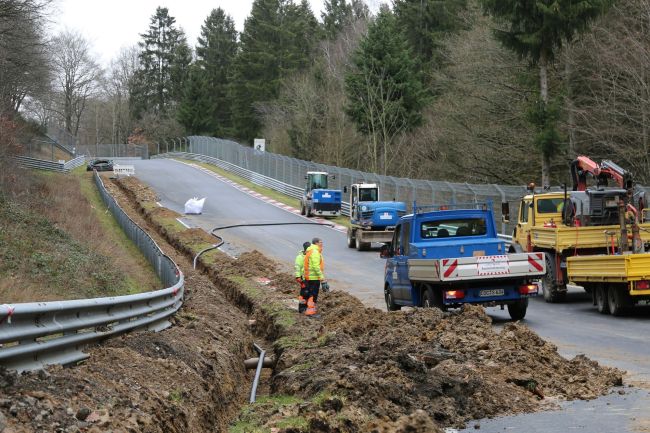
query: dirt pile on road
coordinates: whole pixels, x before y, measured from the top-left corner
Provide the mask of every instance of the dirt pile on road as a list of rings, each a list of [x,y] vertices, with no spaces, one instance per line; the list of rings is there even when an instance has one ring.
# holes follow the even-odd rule
[[[558,399],[590,399],[607,392],[611,386],[621,384],[621,371],[602,367],[582,356],[567,361],[558,354],[555,346],[543,340],[523,324],[507,324],[500,333],[492,327],[491,320],[481,307],[467,306],[458,312],[444,313],[436,309],[414,309],[410,311],[390,313],[363,307],[360,302],[343,293],[336,292],[321,298],[322,321],[312,325],[311,334],[301,347],[284,348],[274,379],[274,392],[307,395],[322,393],[341,396],[354,413],[358,408],[373,416],[395,419],[421,409],[443,426],[462,426],[467,420],[502,414],[535,411]],[[295,365],[306,366],[296,370]]]
[[[440,426],[461,426],[469,419],[540,410],[551,406],[559,399],[591,399],[603,394],[622,381],[621,371],[604,367],[581,356],[568,361],[559,355],[555,346],[543,340],[523,324],[508,324],[499,332],[492,327],[491,321],[482,308],[469,306],[452,313],[444,313],[436,309],[419,309],[390,313],[364,307],[359,300],[343,292],[323,294],[319,302],[322,315],[320,319],[309,319],[286,307],[293,304],[298,289],[290,275],[278,273],[272,261],[255,251],[234,259],[218,252],[203,257],[199,262],[228,294],[230,298],[242,303],[266,324],[256,329],[275,339],[274,354],[277,361],[271,380],[272,397],[291,396],[292,401],[254,405],[242,412],[238,424],[287,432],[318,431],[424,431],[430,421]],[[182,244],[178,236],[168,232],[172,242],[190,252],[193,247]],[[133,196],[145,210],[148,206],[138,194],[139,186]]]

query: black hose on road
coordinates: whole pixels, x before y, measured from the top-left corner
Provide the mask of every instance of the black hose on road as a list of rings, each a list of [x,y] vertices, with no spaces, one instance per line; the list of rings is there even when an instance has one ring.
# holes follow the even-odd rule
[[[215,231],[224,229],[242,227],[276,226],[289,225],[317,225],[321,226],[334,227],[334,224],[329,223],[303,222],[285,222],[281,223],[252,223],[238,224],[213,228],[209,233],[219,239],[219,243],[205,249],[201,251],[194,257],[193,264],[194,269],[196,269],[196,264],[199,257],[204,253],[218,248],[224,244],[224,240],[221,236],[214,234]]]

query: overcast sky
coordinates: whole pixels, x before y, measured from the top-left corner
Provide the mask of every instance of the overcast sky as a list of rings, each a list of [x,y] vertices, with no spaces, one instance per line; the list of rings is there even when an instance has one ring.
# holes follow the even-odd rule
[[[78,31],[91,42],[98,59],[105,67],[115,57],[122,47],[132,46],[141,40],[139,35],[148,29],[150,19],[158,6],[167,7],[171,16],[175,18],[177,26],[183,28],[187,36],[190,46],[194,47],[202,25],[212,9],[220,7],[234,19],[237,30],[242,32],[245,19],[250,13],[253,0],[92,0],[57,0],[56,11],[53,15],[53,31],[57,32],[64,28]],[[324,0],[309,0],[315,16],[319,19]]]

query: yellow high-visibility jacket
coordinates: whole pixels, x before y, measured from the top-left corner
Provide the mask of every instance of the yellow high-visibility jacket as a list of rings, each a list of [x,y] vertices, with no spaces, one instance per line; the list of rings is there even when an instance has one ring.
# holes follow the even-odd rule
[[[303,278],[304,272],[304,268],[305,250],[301,249],[295,259],[294,268],[294,276],[297,278]]]
[[[321,248],[317,245],[311,245],[307,250],[305,254],[304,263],[304,271],[303,278],[306,280],[324,280],[324,265],[323,258],[321,252]]]

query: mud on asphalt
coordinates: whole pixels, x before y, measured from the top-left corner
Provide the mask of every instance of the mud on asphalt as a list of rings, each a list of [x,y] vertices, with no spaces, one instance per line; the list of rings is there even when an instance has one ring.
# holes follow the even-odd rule
[[[199,259],[200,272],[192,270],[189,258],[216,240],[203,231],[185,228],[173,223],[176,213],[155,206],[156,195],[133,177],[106,184],[126,211],[153,236],[160,246],[179,264],[186,275],[186,299],[171,328],[159,333],[140,332],[114,339],[90,350],[90,360],[74,368],[53,367],[43,372],[18,375],[4,371],[0,376],[0,431],[83,431],[227,431],[230,424],[232,431],[315,432],[429,432],[452,426],[459,427],[471,419],[556,408],[558,400],[596,398],[622,382],[622,371],[602,366],[582,355],[568,360],[559,355],[556,347],[519,323],[508,324],[498,334],[481,307],[468,306],[451,314],[431,308],[389,313],[363,306],[359,300],[339,290],[320,295],[321,318],[316,320],[297,315],[293,277],[277,271],[276,264],[255,250],[234,259],[214,249]],[[244,370],[243,360],[253,355],[252,341],[262,341],[275,360],[274,369],[264,378],[269,394],[253,405],[244,405],[252,376]]]

